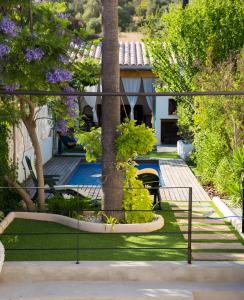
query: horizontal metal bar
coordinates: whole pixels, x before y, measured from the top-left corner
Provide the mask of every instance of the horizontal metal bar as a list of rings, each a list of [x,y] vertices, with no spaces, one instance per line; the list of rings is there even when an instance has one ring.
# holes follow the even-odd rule
[[[165,249],[172,250],[187,250],[187,248],[183,248],[179,247],[180,248],[176,248],[168,247],[170,248],[164,247],[137,247],[139,248],[133,247],[121,247],[117,248],[109,247],[93,248],[87,247],[89,248],[79,248],[79,251],[93,250],[167,250]],[[61,250],[59,251],[70,250],[77,250],[77,248],[35,248],[15,248],[17,249],[11,248],[5,248],[6,251],[33,251],[54,251]]]
[[[142,92],[138,93],[126,92],[74,92],[52,91],[36,90],[20,90],[10,91],[0,90],[0,95],[12,95],[12,96],[16,95],[49,96],[171,96],[176,97],[183,96],[227,96],[240,95],[240,96],[244,95],[244,91],[209,91],[203,92],[199,91],[191,92],[170,92],[148,93]]]
[[[54,192],[55,191],[59,192],[61,189],[49,188],[45,187],[12,187],[0,186],[0,189],[16,189],[14,190],[23,189],[45,189],[45,190]],[[123,188],[126,189],[130,190],[135,189],[148,189],[152,190],[171,189],[188,189],[191,187],[182,187],[178,186],[174,187],[165,187],[162,186],[158,187],[153,187],[145,188],[147,187],[139,188]],[[76,190],[87,187],[87,185],[76,185],[78,186],[74,188],[72,184],[72,188],[72,190]],[[66,187],[65,184],[63,189],[62,187],[62,190],[70,190],[71,188],[67,185]],[[99,188],[96,186],[89,186],[89,189],[92,190],[92,189],[96,190]],[[109,189],[119,189],[117,188],[106,188]],[[101,188],[102,190],[102,187],[98,187]],[[58,188],[58,185],[57,186]]]
[[[76,235],[74,236],[81,235],[99,235],[106,234],[106,235],[110,234],[137,235],[137,236],[142,235],[159,235],[161,236],[173,234],[171,235],[181,235],[187,233],[187,231],[175,232],[155,232],[135,233],[128,233],[110,232],[112,233],[104,232],[91,232],[81,231],[79,232],[72,233],[68,232],[64,232],[60,233],[56,232],[53,233],[47,232],[40,233],[36,232],[24,232],[20,233],[18,232],[6,233],[2,233],[1,236],[17,236],[22,237],[20,236],[37,235]],[[74,229],[78,229],[78,225],[77,228],[72,228]]]

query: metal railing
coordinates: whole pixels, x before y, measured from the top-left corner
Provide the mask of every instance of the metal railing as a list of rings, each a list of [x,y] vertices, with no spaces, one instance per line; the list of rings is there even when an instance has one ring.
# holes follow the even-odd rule
[[[12,231],[4,230],[0,237],[4,244],[7,243],[5,248],[7,260],[9,256],[13,260],[21,256],[21,252],[28,252],[31,257],[34,252],[49,252],[58,253],[66,251],[70,252],[74,252],[72,256],[74,261],[78,264],[81,259],[82,261],[82,253],[87,253],[96,252],[97,258],[101,258],[103,261],[104,252],[110,253],[128,251],[131,253],[135,251],[143,256],[144,254],[148,255],[148,251],[150,251],[151,260],[157,260],[158,251],[160,251],[160,255],[161,259],[174,260],[174,255],[179,253],[182,261],[182,251],[188,263],[192,264],[192,187],[160,187],[160,190],[174,191],[178,189],[184,189],[188,194],[188,199],[182,198],[182,201],[189,203],[187,209],[179,209],[165,208],[163,205],[171,200],[164,199],[159,202],[161,208],[153,210],[112,210],[110,211],[99,208],[91,209],[78,208],[73,211],[76,215],[75,219],[77,232],[60,231],[54,232],[37,231],[33,232],[31,227],[29,231],[10,230]],[[187,219],[187,231],[166,231],[164,230],[152,232],[136,233],[122,233],[111,230],[109,233],[105,233],[81,231],[80,224],[80,217],[77,218],[77,214],[82,215],[88,212],[93,212],[97,213],[102,212],[109,214],[111,211],[114,212],[132,213],[141,212],[146,214],[152,212],[164,215],[169,213],[180,212],[186,213]],[[19,247],[18,242],[5,243],[6,239],[15,237],[17,237],[20,242],[30,239],[34,236],[42,236],[63,238],[66,236],[74,236],[75,240],[72,240],[72,245],[65,247],[62,246],[58,247],[49,246],[47,237],[46,242],[46,247]],[[141,243],[134,247],[133,246],[119,245],[119,240],[122,235],[133,237],[152,236],[156,237],[160,240],[162,237],[162,241],[159,246],[149,243],[145,244]],[[91,236],[95,238],[98,242],[101,241],[101,246],[94,247],[88,245],[84,246],[84,242]],[[104,239],[107,234],[114,235],[113,241],[118,241],[118,245],[104,245]],[[56,210],[49,211],[49,209],[41,210],[36,208],[35,212],[46,213],[64,214],[63,212]],[[163,246],[163,239],[169,239],[173,240],[172,245],[168,245],[167,240]],[[12,187],[0,187],[0,189],[17,189]],[[25,210],[21,209],[14,212],[28,212]],[[187,235],[187,240],[183,240],[183,235]],[[166,217],[165,226],[169,225]],[[43,218],[37,217],[36,220],[43,220]],[[36,187],[31,187],[28,189],[36,189]],[[165,251],[163,257],[161,251]],[[119,260],[119,255],[117,255],[117,260]],[[99,253],[103,252],[100,257]],[[34,216],[30,219],[34,220]],[[177,242],[179,238],[181,242]],[[56,257],[54,253],[52,257]],[[155,259],[151,258],[154,257],[155,252]],[[107,257],[108,253],[104,256]]]

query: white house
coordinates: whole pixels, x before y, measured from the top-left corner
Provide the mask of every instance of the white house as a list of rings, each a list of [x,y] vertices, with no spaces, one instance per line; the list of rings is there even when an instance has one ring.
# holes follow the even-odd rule
[[[34,150],[31,143],[27,129],[22,122],[19,126],[12,129],[13,138],[10,143],[10,156],[13,161],[17,163],[18,167],[17,166],[18,172],[18,180],[21,182],[25,180],[29,175],[29,171],[26,165],[25,156],[29,156],[32,160],[34,157]],[[37,124],[37,133],[41,148],[43,159],[43,163],[45,163],[52,158],[53,152],[53,134],[52,125],[50,122],[50,117],[47,106],[44,106],[38,109],[37,116],[38,119]]]
[[[176,144],[178,138],[177,134],[178,128],[177,129],[176,103],[172,97],[165,97],[159,96],[155,97],[131,96],[121,98],[121,117],[122,121],[126,115],[133,119],[137,120],[138,123],[145,122],[147,125],[155,128],[158,140],[158,144]],[[154,92],[154,83],[156,79],[152,71],[151,61],[146,52],[145,46],[143,42],[135,41],[126,42],[122,41],[119,46],[119,55],[121,86],[121,90],[127,92]],[[85,96],[82,104],[83,106],[83,112],[88,115],[93,119],[94,123],[101,124],[101,97],[91,97]],[[81,54],[80,59],[87,57],[91,57],[100,61],[101,61],[101,43],[88,48]],[[95,92],[101,89],[99,86],[87,87],[87,91],[91,91]]]

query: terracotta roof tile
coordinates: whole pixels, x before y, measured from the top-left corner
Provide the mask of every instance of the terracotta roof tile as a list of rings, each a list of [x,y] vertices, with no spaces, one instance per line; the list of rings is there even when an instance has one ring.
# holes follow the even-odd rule
[[[143,42],[135,41],[137,42],[120,42],[119,45],[119,63],[122,69],[123,68],[132,68],[137,69],[135,68],[146,69],[151,69],[150,60],[147,56],[145,46]],[[90,57],[101,60],[101,44],[97,44],[90,47],[86,47],[79,56],[79,60],[85,57]]]

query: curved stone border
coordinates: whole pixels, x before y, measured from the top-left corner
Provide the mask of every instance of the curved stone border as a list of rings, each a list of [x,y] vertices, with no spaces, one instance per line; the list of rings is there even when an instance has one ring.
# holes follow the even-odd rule
[[[3,266],[3,264],[5,257],[5,250],[3,244],[1,242],[0,240],[0,274]]]
[[[96,223],[81,221],[68,217],[56,214],[43,213],[23,212],[11,212],[6,216],[0,224],[0,234],[2,234],[15,218],[53,222],[68,226],[77,229],[84,231],[90,232],[107,233],[146,233],[161,229],[164,225],[164,218],[160,215],[154,215],[156,216],[155,220],[149,223],[131,224],[117,224],[113,225],[109,224],[104,224]],[[0,274],[4,262],[5,254],[5,250],[3,245],[0,240]]]
[[[68,226],[80,230],[89,232],[108,233],[114,232],[119,233],[146,233],[161,229],[164,224],[164,218],[160,215],[155,215],[156,219],[150,223],[130,224],[117,224],[113,225],[109,224],[104,224],[81,221],[69,217],[56,214],[44,213],[22,212],[10,212],[6,217],[0,224],[0,234],[4,232],[4,231],[10,224],[15,218],[29,219],[34,220],[46,221],[53,222]]]

